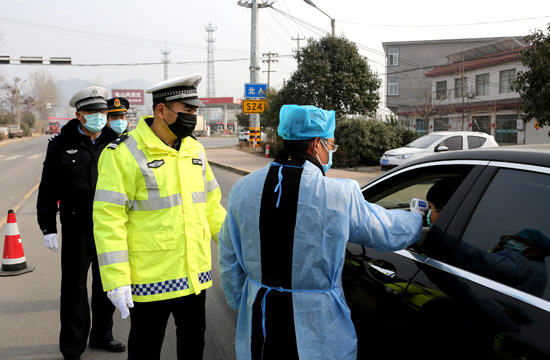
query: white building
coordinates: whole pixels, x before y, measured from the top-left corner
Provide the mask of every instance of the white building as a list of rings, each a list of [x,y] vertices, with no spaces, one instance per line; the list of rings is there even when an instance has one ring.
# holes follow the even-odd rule
[[[400,108],[398,114],[404,126],[421,134],[428,132],[450,130],[481,131],[494,136],[496,141],[501,145],[522,144],[549,143],[548,129],[540,129],[535,121],[524,123],[521,116],[521,106],[523,102],[518,93],[513,90],[511,85],[518,72],[525,70],[520,58],[524,44],[516,38],[501,38],[494,41],[446,54],[447,63],[424,70],[425,81],[431,88],[425,97],[409,103],[409,106]]]

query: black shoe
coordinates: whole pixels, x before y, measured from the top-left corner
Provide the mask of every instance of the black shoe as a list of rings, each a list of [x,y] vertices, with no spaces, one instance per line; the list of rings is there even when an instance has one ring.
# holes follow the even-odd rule
[[[112,341],[106,343],[100,344],[91,343],[89,344],[90,348],[94,348],[101,349],[111,352],[122,352],[126,350],[126,346],[122,343],[118,341],[114,340],[110,340]]]

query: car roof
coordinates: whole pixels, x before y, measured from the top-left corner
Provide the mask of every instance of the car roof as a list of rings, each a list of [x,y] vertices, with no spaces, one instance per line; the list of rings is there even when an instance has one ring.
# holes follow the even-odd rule
[[[491,137],[491,135],[486,134],[486,133],[474,131],[433,131],[435,132],[431,132],[428,134],[423,136],[440,135],[475,135],[479,136],[480,135],[486,137]]]
[[[479,160],[492,161],[509,162],[539,166],[550,168],[550,144],[537,144],[533,145],[518,145],[482,148],[444,152],[412,160],[387,172],[388,173],[419,164],[434,162],[457,160]]]

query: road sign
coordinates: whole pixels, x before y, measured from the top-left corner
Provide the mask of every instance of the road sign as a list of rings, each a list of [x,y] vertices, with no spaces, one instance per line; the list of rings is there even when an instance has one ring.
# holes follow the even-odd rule
[[[242,111],[244,114],[263,113],[265,110],[266,105],[266,101],[262,100],[243,100],[242,103]]]
[[[254,98],[261,99],[266,98],[267,84],[245,84],[245,98]]]

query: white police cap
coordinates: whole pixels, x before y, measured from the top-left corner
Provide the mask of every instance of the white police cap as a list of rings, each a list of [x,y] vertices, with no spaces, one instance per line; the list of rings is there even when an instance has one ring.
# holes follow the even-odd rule
[[[76,108],[76,110],[91,110],[106,109],[107,107],[108,90],[102,87],[98,86],[91,86],[83,89],[76,93],[70,100],[70,106]]]
[[[179,101],[192,106],[204,107],[204,104],[199,100],[198,95],[197,88],[202,79],[202,74],[193,74],[188,76],[170,79],[168,79],[146,90],[146,93],[152,93],[153,97],[153,104],[175,101]]]

